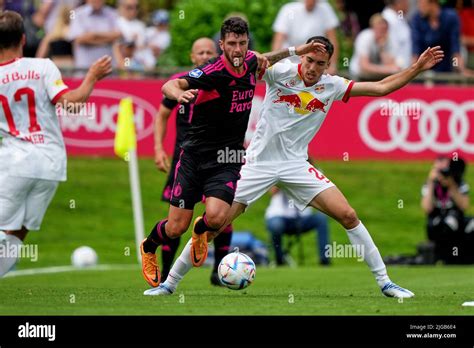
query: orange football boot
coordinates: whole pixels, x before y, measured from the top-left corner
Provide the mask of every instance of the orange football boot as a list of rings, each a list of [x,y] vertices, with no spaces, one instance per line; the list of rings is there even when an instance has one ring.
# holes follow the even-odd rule
[[[205,261],[207,257],[208,253],[208,249],[207,232],[200,234],[195,233],[194,230],[195,226],[203,217],[200,216],[195,219],[193,228],[192,237],[192,242],[190,252],[191,260],[194,267],[200,267]]]
[[[161,277],[159,267],[156,258],[156,254],[152,253],[146,253],[143,246],[146,239],[141,242],[140,248],[142,264],[142,273],[144,278],[151,287],[157,287],[160,283],[160,279]]]

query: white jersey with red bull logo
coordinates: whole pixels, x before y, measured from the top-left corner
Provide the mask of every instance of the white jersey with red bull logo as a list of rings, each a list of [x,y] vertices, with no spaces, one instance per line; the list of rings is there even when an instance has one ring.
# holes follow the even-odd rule
[[[332,104],[336,100],[347,102],[353,82],[341,77],[324,74],[316,84],[307,87],[302,78],[300,65],[287,61],[275,64],[264,72],[263,78],[266,82],[266,94],[257,127],[246,153],[247,160],[251,162],[307,160],[308,145],[320,128]]]
[[[55,104],[61,95],[68,91],[68,87],[63,83],[59,70],[51,60],[34,58],[21,58],[0,64],[0,155],[1,171],[12,176],[61,181],[66,180],[66,151],[56,110]]]

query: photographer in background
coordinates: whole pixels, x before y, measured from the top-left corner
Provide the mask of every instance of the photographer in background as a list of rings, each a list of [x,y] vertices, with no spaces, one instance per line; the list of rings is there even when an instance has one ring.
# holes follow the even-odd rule
[[[468,236],[472,241],[471,232],[464,229],[471,224],[466,224],[464,215],[469,206],[469,186],[463,180],[466,164],[460,157],[456,160],[445,157],[440,157],[435,160],[433,167],[430,172],[426,183],[422,189],[422,196],[421,205],[424,211],[428,215],[427,228],[428,239],[431,243],[432,257],[425,258],[424,263],[430,263],[429,260],[436,262],[440,260],[447,264],[460,263],[467,263],[472,253]]]

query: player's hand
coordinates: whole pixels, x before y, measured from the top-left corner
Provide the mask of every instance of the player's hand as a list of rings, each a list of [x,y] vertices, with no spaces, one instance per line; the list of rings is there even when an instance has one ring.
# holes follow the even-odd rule
[[[168,173],[170,169],[170,165],[168,157],[164,150],[160,149],[162,150],[156,150],[155,153],[155,159],[154,157],[155,164],[158,170]]]
[[[415,64],[415,66],[418,70],[423,71],[431,69],[431,68],[442,60],[444,56],[444,52],[442,51],[440,46],[435,46],[437,47],[430,48],[430,47],[425,50],[420,56]]]
[[[324,44],[317,42],[314,42],[314,41],[307,44],[299,45],[301,46],[296,47],[296,54],[298,55],[302,55],[306,54],[310,52],[318,52],[325,53],[327,52]]]
[[[270,66],[270,63],[268,59],[263,55],[259,53],[254,51],[255,54],[257,59],[257,72],[259,72],[266,69]]]
[[[112,57],[108,56],[103,56],[93,63],[89,70],[89,74],[91,74],[97,81],[100,80],[111,73],[112,71]]]
[[[180,94],[178,98],[177,99],[178,103],[190,103],[195,97],[198,93],[198,89],[189,89],[191,90],[187,90]]]

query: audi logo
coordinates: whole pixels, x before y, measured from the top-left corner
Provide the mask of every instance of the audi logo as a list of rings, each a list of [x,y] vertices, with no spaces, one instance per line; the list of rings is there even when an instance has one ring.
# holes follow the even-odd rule
[[[385,103],[390,103],[389,99],[378,99],[366,105],[361,112],[358,124],[359,134],[366,145],[372,149],[381,152],[387,152],[399,149],[412,153],[417,153],[425,150],[429,150],[439,153],[451,152],[457,150],[462,150],[467,153],[474,154],[474,143],[468,143],[467,139],[469,135],[470,127],[470,123],[468,115],[468,111],[474,111],[474,101],[467,101],[462,103],[458,103],[448,100],[439,100],[432,102],[428,102],[418,99],[414,99],[404,100],[403,103],[420,106],[420,113],[417,123],[417,129],[420,140],[416,141],[407,139],[410,132],[410,127],[415,124],[410,122],[410,117],[404,116],[387,116],[389,139],[385,140],[376,139],[371,133],[369,129],[369,121],[373,116],[384,117],[380,115],[381,106]],[[447,127],[447,133],[450,137],[448,142],[439,142],[437,139],[440,133],[441,128],[438,113],[441,110],[450,112]]]

